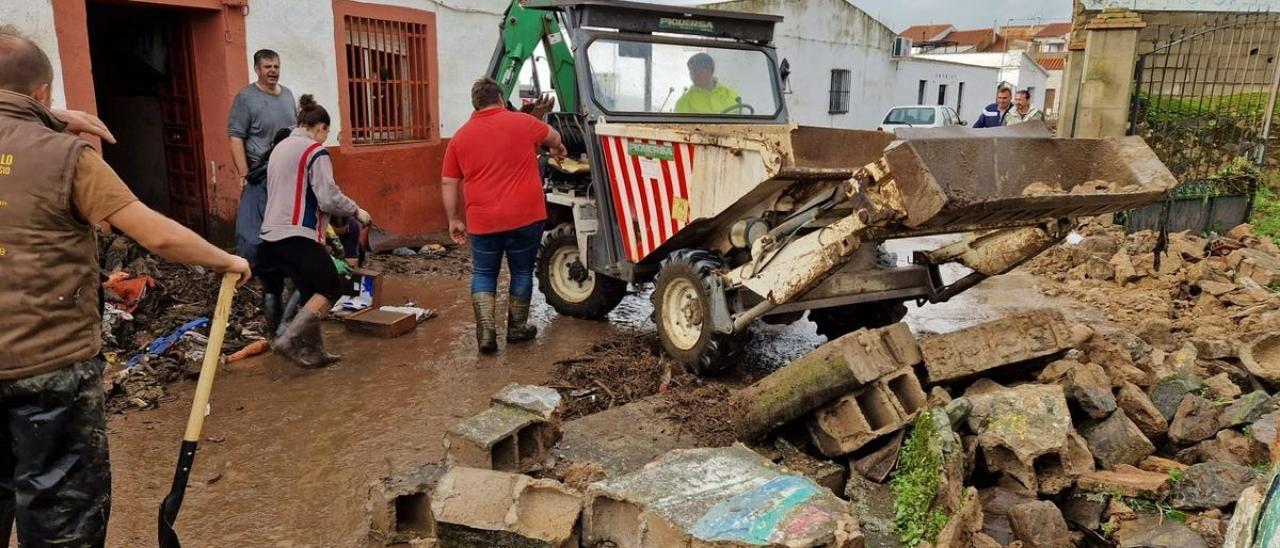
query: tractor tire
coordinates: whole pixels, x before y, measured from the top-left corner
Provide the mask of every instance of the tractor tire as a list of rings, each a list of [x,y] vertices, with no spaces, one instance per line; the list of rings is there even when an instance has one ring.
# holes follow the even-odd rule
[[[698,250],[679,250],[664,261],[656,279],[652,299],[654,310],[654,319],[663,348],[668,355],[685,365],[690,372],[698,376],[711,374],[726,369],[742,357],[748,338],[747,334],[727,334],[716,332],[710,319],[712,291],[717,291],[709,281],[721,264],[711,253]]]
[[[863,328],[872,329],[883,327],[899,322],[904,318],[907,312],[906,306],[900,302],[878,302],[874,303],[865,303],[809,310],[809,319],[817,325],[817,333],[826,337],[830,341]]]
[[[544,235],[535,266],[535,274],[548,304],[560,314],[583,319],[600,319],[616,308],[626,293],[627,286],[626,282],[591,271],[581,259],[573,224],[561,224]]]

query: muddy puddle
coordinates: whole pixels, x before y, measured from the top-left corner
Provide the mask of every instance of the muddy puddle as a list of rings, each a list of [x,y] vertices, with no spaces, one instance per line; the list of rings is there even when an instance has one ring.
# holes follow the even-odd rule
[[[185,546],[352,546],[364,511],[367,482],[399,469],[442,457],[441,437],[449,425],[486,407],[488,396],[510,382],[544,383],[555,360],[615,331],[608,323],[557,318],[542,325],[545,334],[535,343],[489,358],[478,358],[473,349],[468,289],[464,281],[448,279],[388,279],[386,300],[394,304],[408,300],[441,313],[398,339],[378,339],[349,335],[336,322],[325,326],[330,350],[345,355],[339,366],[319,371],[302,371],[269,354],[232,364],[219,372],[195,470],[178,525]],[[113,462],[114,506],[109,539],[110,546],[135,547],[155,544],[155,509],[167,490],[194,383],[180,383],[170,388],[176,398],[158,409],[113,416],[108,420]]]

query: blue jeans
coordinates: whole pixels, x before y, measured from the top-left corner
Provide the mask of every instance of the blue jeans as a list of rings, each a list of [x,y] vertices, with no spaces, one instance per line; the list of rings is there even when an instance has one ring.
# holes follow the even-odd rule
[[[469,236],[472,253],[473,271],[471,289],[471,293],[496,293],[498,278],[504,253],[505,253],[511,277],[510,294],[512,298],[529,300],[533,295],[533,273],[538,250],[543,234],[544,222],[539,221],[525,227],[497,233]]]

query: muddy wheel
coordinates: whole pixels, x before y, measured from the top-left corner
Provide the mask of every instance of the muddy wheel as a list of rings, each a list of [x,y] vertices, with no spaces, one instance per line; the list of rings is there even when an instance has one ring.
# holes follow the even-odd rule
[[[546,234],[543,239],[535,269],[540,289],[549,304],[560,314],[583,319],[600,319],[613,310],[626,294],[626,282],[596,273],[587,268],[581,257],[574,228],[569,224],[562,224]]]
[[[656,281],[652,297],[654,316],[662,346],[668,355],[681,362],[694,374],[703,375],[723,370],[741,357],[747,339],[745,335],[717,333],[711,320],[711,297],[715,289],[709,281],[721,263],[710,253],[694,250],[680,250],[664,261]]]
[[[808,318],[817,325],[817,332],[831,340],[863,328],[873,329],[900,322],[907,312],[906,306],[900,302],[879,302],[877,303],[864,303],[810,310]]]

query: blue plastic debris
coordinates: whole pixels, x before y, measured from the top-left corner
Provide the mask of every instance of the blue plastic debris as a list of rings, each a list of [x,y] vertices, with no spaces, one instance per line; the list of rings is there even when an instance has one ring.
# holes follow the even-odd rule
[[[185,334],[196,329],[202,328],[208,325],[210,321],[207,317],[200,317],[185,324],[179,327],[167,335],[158,338],[149,343],[144,351],[133,357],[126,363],[125,370],[131,369],[141,362],[149,356],[154,356],[163,354]]]

